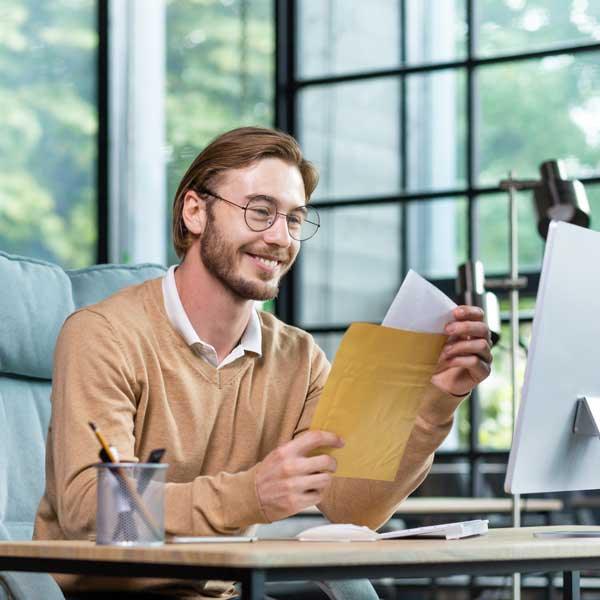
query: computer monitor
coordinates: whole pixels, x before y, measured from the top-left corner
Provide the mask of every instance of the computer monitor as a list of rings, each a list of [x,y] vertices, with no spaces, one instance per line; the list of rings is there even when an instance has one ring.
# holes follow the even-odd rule
[[[600,234],[574,225],[554,222],[550,225],[537,298],[521,403],[519,407],[513,441],[508,464],[504,490],[513,494],[600,489]]]

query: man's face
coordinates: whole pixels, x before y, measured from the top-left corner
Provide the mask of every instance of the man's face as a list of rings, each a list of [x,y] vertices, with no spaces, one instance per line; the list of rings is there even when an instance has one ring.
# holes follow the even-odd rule
[[[286,219],[278,217],[272,227],[262,232],[255,232],[249,229],[244,219],[244,210],[215,198],[207,207],[207,220],[200,242],[200,257],[207,270],[235,295],[243,299],[268,300],[277,296],[281,278],[291,267],[299,251],[300,243],[289,236]],[[274,158],[263,159],[248,167],[227,172],[211,191],[240,206],[246,206],[249,200],[257,196],[268,196],[276,201],[279,212],[285,213],[305,203],[305,193],[302,177],[296,167]]]

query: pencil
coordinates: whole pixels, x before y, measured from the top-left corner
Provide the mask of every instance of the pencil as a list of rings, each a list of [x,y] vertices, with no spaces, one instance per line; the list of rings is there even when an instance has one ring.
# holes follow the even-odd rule
[[[160,539],[163,537],[152,516],[145,505],[143,500],[127,476],[121,468],[116,468],[115,473],[121,480],[125,486],[127,493],[140,514],[140,515],[156,539]],[[88,423],[101,445],[104,451],[111,462],[117,464],[118,462],[115,457],[106,440],[94,423],[90,421]]]
[[[90,421],[88,423],[91,428],[99,441],[110,462],[115,463],[119,462],[115,457],[111,449],[106,440],[94,423]]]

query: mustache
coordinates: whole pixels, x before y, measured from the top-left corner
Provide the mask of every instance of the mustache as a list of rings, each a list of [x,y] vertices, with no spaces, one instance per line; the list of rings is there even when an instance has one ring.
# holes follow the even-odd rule
[[[256,247],[242,247],[243,251],[248,253],[271,258],[280,262],[288,262],[291,258],[291,253],[287,251],[276,250],[272,248]]]

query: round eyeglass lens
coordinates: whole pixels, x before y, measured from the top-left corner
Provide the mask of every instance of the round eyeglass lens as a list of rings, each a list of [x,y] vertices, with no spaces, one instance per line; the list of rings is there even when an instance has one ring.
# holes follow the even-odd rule
[[[314,236],[318,229],[320,224],[320,218],[318,212],[314,207],[308,206],[302,206],[289,212],[286,217],[289,232],[291,237],[296,240],[302,241]],[[260,198],[257,198],[250,201],[246,207],[245,214],[246,221],[250,229],[257,231],[264,231],[273,225],[274,221],[277,217],[276,205],[268,200]]]
[[[302,210],[302,223],[299,232],[299,236],[296,238],[296,232],[292,232],[291,222],[289,225],[291,236],[300,241],[306,240],[314,236],[318,231],[320,224],[320,216],[317,210],[313,207],[309,206],[305,206]]]

